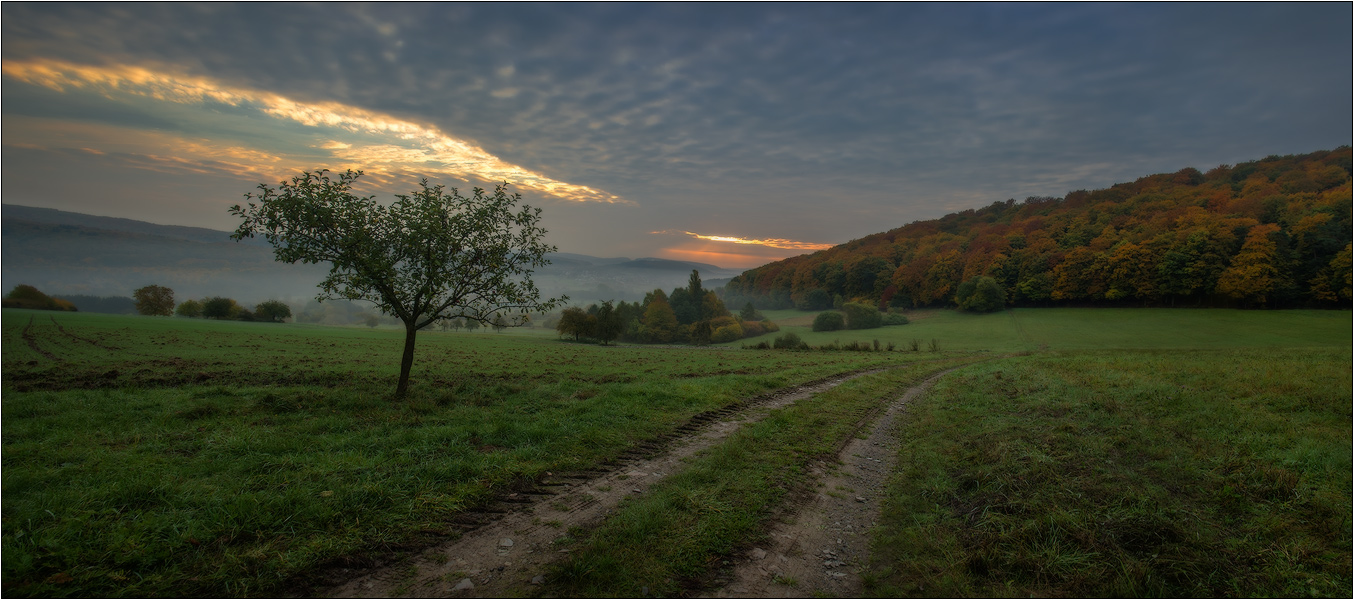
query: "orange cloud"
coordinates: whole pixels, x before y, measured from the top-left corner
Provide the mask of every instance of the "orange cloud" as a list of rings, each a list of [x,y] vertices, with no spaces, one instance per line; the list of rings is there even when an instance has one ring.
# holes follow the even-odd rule
[[[750,268],[762,265],[778,259],[755,255],[713,251],[678,248],[666,248],[659,251],[660,257],[681,260],[706,263],[726,268]]]
[[[649,233],[656,234],[663,234],[676,233],[686,235],[696,239],[747,245],[754,245],[780,249],[795,250],[821,250],[834,247],[834,244],[815,243],[776,238],[762,239],[742,238],[733,236],[707,235],[684,231],[667,230],[669,231],[655,231]]]
[[[264,115],[309,126],[387,139],[388,143],[364,144],[335,141],[321,146],[341,159],[355,163],[366,170],[389,169],[409,169],[424,173],[443,173],[459,178],[473,177],[485,181],[508,181],[523,188],[532,189],[575,202],[632,203],[623,198],[586,186],[559,181],[517,165],[509,164],[470,143],[450,137],[434,127],[405,121],[356,107],[335,103],[304,103],[266,92],[230,87],[210,79],[163,73],[141,67],[124,65],[90,66],[49,59],[6,60],[0,68],[6,77],[63,92],[69,89],[88,89],[101,91],[106,95],[116,92],[180,104],[220,103],[232,106],[257,108]]]

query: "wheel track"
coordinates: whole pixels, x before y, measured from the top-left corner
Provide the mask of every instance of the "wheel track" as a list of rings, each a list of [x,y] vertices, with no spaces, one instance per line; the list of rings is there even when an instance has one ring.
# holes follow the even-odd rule
[[[30,316],[28,323],[24,327],[21,334],[22,338],[32,350],[40,354],[50,360],[58,362],[64,362],[64,360],[53,354],[41,348],[37,343],[35,335],[31,331],[34,324],[34,317]]]
[[[763,418],[772,411],[856,378],[888,369],[882,368],[843,373],[754,397],[721,408],[699,413],[667,435],[640,443],[595,470],[548,475],[536,482],[524,482],[496,499],[489,508],[463,513],[452,519],[450,526],[461,533],[458,538],[429,548],[415,556],[365,569],[335,567],[317,577],[317,583],[328,580],[337,584],[330,587],[319,585],[305,586],[297,595],[337,597],[420,597],[521,595],[548,565],[564,556],[553,544],[573,527],[586,528],[602,521],[624,497],[646,493],[649,487],[685,466],[685,459],[724,440],[743,425]],[[898,368],[931,361],[920,361],[887,368]]]
[[[895,423],[908,404],[926,392],[945,375],[974,363],[968,363],[943,370],[910,387],[895,401],[882,404],[859,422],[855,432],[841,444],[835,460],[817,465],[814,469],[818,485],[790,514],[789,518],[772,526],[763,548],[755,548],[741,556],[722,586],[702,597],[727,598],[772,597],[862,597],[864,590],[861,574],[867,567],[870,528],[876,524],[886,484],[896,464],[898,443]],[[859,438],[859,432],[869,430],[869,437]]]
[[[54,317],[50,317],[51,321],[57,328],[60,333],[75,340],[87,343],[104,350],[113,351],[122,351],[123,348],[108,346],[103,344],[96,340],[91,339],[76,335],[66,330]],[[140,355],[139,353],[130,353]]]

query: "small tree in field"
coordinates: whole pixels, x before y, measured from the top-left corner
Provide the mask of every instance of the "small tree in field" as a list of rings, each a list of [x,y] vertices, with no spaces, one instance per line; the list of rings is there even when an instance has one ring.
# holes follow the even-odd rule
[[[202,300],[202,309],[201,313],[204,318],[217,319],[233,319],[237,317],[242,309],[233,299],[222,297],[210,297]]]
[[[178,305],[175,311],[177,315],[189,318],[194,318],[202,316],[202,312],[203,308],[202,303],[196,300],[189,299]]]
[[[172,289],[156,285],[149,285],[133,291],[138,314],[152,316],[171,316],[175,308],[175,304]]]
[[[331,263],[317,300],[337,298],[372,301],[381,311],[402,320],[406,333],[396,398],[406,395],[418,330],[444,318],[462,317],[480,324],[490,323],[497,314],[504,314],[510,326],[522,325],[528,312],[552,309],[559,300],[543,300],[530,277],[533,269],[549,264],[544,255],[557,249],[543,242],[546,231],[539,226],[540,210],[525,206],[516,208],[520,195],[507,193],[507,184],[497,185],[491,194],[475,187],[471,198],[463,197],[453,187],[448,195],[442,185],[430,186],[426,178],[412,195],[397,195],[397,201],[387,207],[352,192],[352,185],[362,172],[348,171],[332,179],[326,170],[303,173],[275,189],[260,183],[257,193],[246,194],[248,206],[234,205],[229,211],[244,220],[232,236],[236,241],[259,234],[274,246],[278,262]]]
[[[290,307],[285,303],[275,300],[269,300],[259,304],[255,307],[254,316],[257,320],[268,322],[282,322],[286,319],[292,317],[292,313]]]

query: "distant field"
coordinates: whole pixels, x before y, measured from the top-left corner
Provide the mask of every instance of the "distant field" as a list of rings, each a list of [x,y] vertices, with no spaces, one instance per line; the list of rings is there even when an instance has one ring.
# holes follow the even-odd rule
[[[942,349],[1003,352],[1090,349],[1200,348],[1350,346],[1354,317],[1350,311],[1292,310],[1284,311],[1247,311],[1220,309],[1090,309],[1058,308],[1050,309],[1013,309],[990,314],[971,314],[953,310],[916,310],[905,313],[912,322],[907,325],[855,331],[811,332],[814,313],[791,310],[763,312],[783,327],[781,332],[730,344],[734,346],[772,340],[786,331],[793,331],[813,346],[838,340],[842,342],[879,340],[883,345],[892,342],[900,346],[919,339],[924,346],[932,339],[938,340]]]

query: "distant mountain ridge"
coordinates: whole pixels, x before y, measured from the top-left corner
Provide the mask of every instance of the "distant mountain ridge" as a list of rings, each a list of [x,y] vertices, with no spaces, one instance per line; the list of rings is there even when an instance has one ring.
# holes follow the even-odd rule
[[[173,288],[179,300],[214,295],[229,296],[246,303],[275,298],[299,303],[315,296],[316,286],[328,271],[328,265],[295,265],[276,262],[268,242],[258,238],[234,242],[228,232],[203,228],[165,225],[43,208],[5,204],[0,206],[0,225],[3,250],[3,287],[7,290],[23,282],[50,294],[81,294],[95,296],[127,296],[136,288],[152,283]],[[532,277],[546,296],[565,294],[578,301],[640,299],[646,291],[684,286],[693,268],[709,279],[729,278],[742,272],[701,263],[652,258],[602,258],[570,253],[551,253],[551,263]]]

